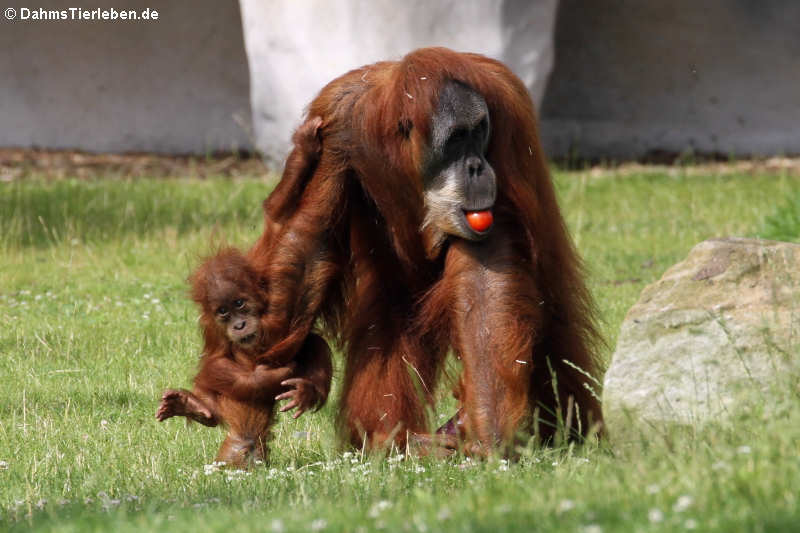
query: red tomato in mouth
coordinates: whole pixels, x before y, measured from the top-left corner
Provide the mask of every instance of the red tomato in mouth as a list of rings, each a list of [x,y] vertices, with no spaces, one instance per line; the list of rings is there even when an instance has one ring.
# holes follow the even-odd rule
[[[481,233],[486,231],[493,225],[493,215],[491,210],[484,210],[482,211],[472,211],[466,212],[466,218],[469,226],[474,230]]]

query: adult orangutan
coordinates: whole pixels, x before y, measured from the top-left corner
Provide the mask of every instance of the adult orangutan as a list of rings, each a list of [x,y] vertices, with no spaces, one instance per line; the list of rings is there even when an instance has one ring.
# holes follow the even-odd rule
[[[369,446],[405,443],[410,433],[427,433],[426,412],[449,348],[464,362],[458,392],[461,408],[457,419],[465,445],[492,449],[512,443],[517,432],[538,429],[542,437],[552,436],[558,417],[578,435],[596,431],[602,421],[601,408],[578,369],[594,376],[599,371],[592,352],[598,339],[579,260],[561,217],[540,143],[532,104],[524,84],[503,64],[480,55],[459,53],[443,48],[418,49],[397,62],[380,62],[351,71],[329,83],[311,103],[300,139],[315,135],[320,145],[311,151],[301,143],[290,153],[281,183],[265,201],[265,232],[249,253],[254,266],[269,281],[267,326],[273,346],[264,357],[276,366],[293,358],[319,318],[327,336],[341,343],[346,359],[339,420],[345,437],[359,446],[366,436]]]

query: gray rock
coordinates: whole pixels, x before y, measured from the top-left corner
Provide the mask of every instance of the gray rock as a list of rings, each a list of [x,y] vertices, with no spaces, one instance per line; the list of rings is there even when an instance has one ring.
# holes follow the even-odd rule
[[[644,289],[639,300],[629,311],[622,325],[616,349],[605,377],[603,405],[609,434],[617,437],[670,424],[697,426],[707,422],[725,420],[749,407],[769,408],[768,393],[800,360],[800,245],[750,239],[712,239],[696,245],[685,260],[671,267],[659,280]]]

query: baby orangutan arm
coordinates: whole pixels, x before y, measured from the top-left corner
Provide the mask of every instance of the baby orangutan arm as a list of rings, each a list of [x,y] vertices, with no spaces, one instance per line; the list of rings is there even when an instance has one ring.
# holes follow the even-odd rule
[[[211,357],[203,366],[200,372],[195,379],[196,385],[240,401],[246,401],[261,400],[272,397],[281,390],[281,382],[292,376],[296,368],[296,364],[292,363],[286,366],[274,368],[264,365],[257,365],[252,370],[245,368],[240,364],[226,357]]]
[[[288,403],[281,407],[280,411],[285,412],[297,408],[292,417],[296,419],[309,409],[317,410],[323,406],[327,399],[330,389],[332,373],[331,353],[327,343],[319,336],[315,334],[309,334],[295,360],[297,369],[292,378],[282,381],[281,385],[292,388],[274,398],[279,401],[289,399]]]

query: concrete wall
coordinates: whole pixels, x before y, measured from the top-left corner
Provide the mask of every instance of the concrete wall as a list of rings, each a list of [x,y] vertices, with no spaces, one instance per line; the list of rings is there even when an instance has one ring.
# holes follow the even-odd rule
[[[237,123],[236,115],[247,125],[250,121],[249,83],[238,2],[234,0],[171,0],[165,3],[142,0],[105,0],[90,7],[133,9],[157,8],[159,15],[157,22],[94,21],[8,21],[0,15],[0,146],[74,148],[95,151],[147,151],[177,153],[223,149],[252,148],[247,128]],[[87,4],[42,0],[34,4],[45,9],[65,9],[65,5]]]
[[[607,0],[601,2],[561,0],[557,22],[555,65],[541,111],[543,137],[549,154],[563,155],[571,151],[582,157],[638,157],[657,150],[681,152],[687,149],[736,155],[800,154],[800,2],[789,0],[762,2],[754,0],[682,0],[660,1]]]
[[[497,1],[475,0],[409,0],[399,3],[395,0],[359,0],[343,1],[313,0],[288,2],[280,0],[241,0],[246,45],[250,62],[251,98],[257,144],[267,157],[276,162],[283,161],[291,131],[300,123],[303,109],[328,81],[354,68],[383,59],[398,59],[411,50],[425,46],[445,46],[457,50],[479,52],[505,61],[526,82],[535,98],[541,98],[553,61],[552,37],[557,0],[509,0]]]
[[[653,151],[697,151],[739,155],[800,154],[800,3],[793,0],[726,0],[650,2],[631,0],[491,0],[241,0],[241,9],[235,0],[173,0],[155,3],[144,0],[107,0],[102,8],[159,9],[158,22],[41,22],[0,19],[0,146],[76,148],[94,151],[150,151],[176,153],[259,147],[276,166],[282,162],[292,129],[301,121],[303,108],[326,82],[352,68],[381,59],[398,58],[416,47],[434,45],[479,52],[505,61],[521,76],[540,105],[543,139],[550,155],[619,158],[638,157]],[[64,1],[42,0],[36,7],[64,9]]]

